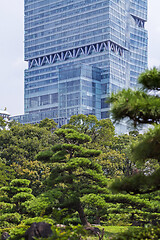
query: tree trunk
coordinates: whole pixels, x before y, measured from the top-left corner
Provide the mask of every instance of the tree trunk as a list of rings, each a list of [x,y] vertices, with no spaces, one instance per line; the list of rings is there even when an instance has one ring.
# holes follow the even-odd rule
[[[95,224],[101,225],[100,224],[100,217],[98,216],[96,216]]]
[[[77,205],[77,209],[82,225],[85,226],[90,226],[90,224],[87,220],[86,216],[84,212],[84,210],[80,202],[78,206]]]
[[[96,211],[96,216],[95,214],[96,219],[95,220],[95,224],[101,225],[100,224],[100,218],[99,214],[100,216],[99,211],[101,209],[97,208]]]

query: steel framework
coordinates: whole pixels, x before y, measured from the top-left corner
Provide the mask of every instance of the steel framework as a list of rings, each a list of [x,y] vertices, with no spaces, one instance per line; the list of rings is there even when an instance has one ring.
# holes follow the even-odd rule
[[[98,53],[104,51],[111,51],[120,56],[120,57],[124,57],[124,51],[128,49],[126,49],[120,46],[115,43],[108,40],[103,42],[92,44],[85,46],[80,47],[73,49],[63,51],[40,57],[33,59],[29,60],[28,62],[29,66],[27,67],[31,68],[46,65],[55,63],[58,61],[65,61],[71,58],[77,58],[81,56],[82,55],[90,55],[93,53]]]

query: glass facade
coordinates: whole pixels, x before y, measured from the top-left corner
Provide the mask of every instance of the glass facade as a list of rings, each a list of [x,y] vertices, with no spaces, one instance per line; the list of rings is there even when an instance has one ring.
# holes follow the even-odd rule
[[[94,114],[99,120],[101,117],[101,70],[97,68],[90,66],[84,65],[80,66],[75,66],[59,69],[59,103],[58,107],[59,111],[59,124],[60,126],[66,123],[69,118],[73,115],[82,114]]]
[[[124,88],[133,88],[137,86],[137,78],[139,74],[147,68],[147,47],[148,37],[145,28],[145,24],[147,20],[147,0],[47,0],[24,0],[25,24],[24,49],[25,47],[25,59],[28,63],[28,68],[25,72],[25,108],[25,115],[19,117],[19,122],[38,122],[45,117],[52,118],[60,125],[68,121],[71,115],[80,113],[96,115],[98,119],[109,117],[109,106],[105,101],[111,92],[115,92]]]

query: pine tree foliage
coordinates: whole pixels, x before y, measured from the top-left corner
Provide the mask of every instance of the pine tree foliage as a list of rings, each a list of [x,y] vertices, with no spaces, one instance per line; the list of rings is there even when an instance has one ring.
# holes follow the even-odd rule
[[[149,129],[147,133],[145,134],[144,135],[141,141],[140,141],[135,144],[133,144],[132,149],[133,159],[137,161],[145,162],[149,159],[157,159],[160,163],[160,125],[154,125],[154,128]]]
[[[97,150],[89,149],[85,148],[85,146],[91,139],[89,136],[83,133],[80,133],[73,129],[59,129],[54,132],[59,136],[61,143],[53,146],[52,148],[53,156],[48,155],[48,160],[47,158],[47,153],[43,159],[44,152],[38,154],[37,157],[38,160],[52,162],[53,169],[49,179],[49,184],[54,188],[62,192],[64,197],[59,199],[59,207],[71,209],[78,212],[80,218],[83,225],[87,225],[88,223],[84,212],[83,205],[81,201],[81,197],[91,193],[101,193],[106,191],[105,188],[107,186],[107,182],[101,167],[97,162],[92,160],[92,156],[98,156],[101,152]]]
[[[112,94],[110,101],[112,104],[112,108],[113,118],[117,121],[127,117],[133,122],[135,127],[139,124],[143,123],[146,124],[151,124],[154,126],[146,132],[139,141],[131,146],[132,159],[138,163],[144,163],[150,165],[154,159],[159,165],[160,159],[160,97],[158,92],[160,89],[160,71],[156,67],[141,74],[139,78],[139,83],[141,83],[142,87],[140,90],[134,91],[130,89],[126,90],[123,90],[116,94]],[[159,166],[154,170],[150,170],[147,174],[143,171],[132,177],[128,179],[117,180],[114,184],[114,189],[118,189],[121,191],[125,191],[137,193],[142,193],[155,191],[160,189],[160,183]]]
[[[141,172],[130,177],[125,177],[121,179],[117,179],[112,185],[112,190],[123,192],[125,191],[128,193],[133,194],[140,194],[151,193],[160,189],[160,178],[159,180],[160,173],[160,169],[158,169],[149,175],[145,175],[142,171],[142,174]]]
[[[5,129],[5,128],[7,125],[6,121],[0,116],[0,130]]]
[[[34,156],[40,151],[46,149],[54,143],[55,139],[55,135],[49,130],[47,130],[48,126],[37,126],[29,124],[24,125],[11,122],[9,129],[0,130],[0,174],[2,170],[4,180],[3,182],[7,184],[7,178],[11,179],[10,178],[12,172],[8,169],[12,169],[16,178],[28,179],[32,182],[31,187],[33,191],[36,195],[43,191],[44,189],[42,182],[50,173],[50,167],[46,164],[42,164],[41,162],[35,161]],[[44,123],[46,124],[49,122],[47,121]],[[10,177],[8,172],[10,171]],[[1,185],[1,179],[0,182]]]
[[[112,94],[111,98],[110,99],[110,103],[112,103],[112,107],[111,110],[113,119],[117,122],[118,122],[123,119],[128,118],[133,122],[134,127],[137,127],[138,124],[147,124],[160,123],[160,100],[158,96],[150,95],[149,95],[145,92],[143,90],[139,90],[135,91],[130,89],[126,90],[124,89],[116,94]]]
[[[107,146],[111,145],[112,142],[114,137],[115,131],[114,127],[110,119],[105,119],[99,120],[93,115],[88,115],[88,116],[81,114],[77,115],[73,115],[70,119],[69,124],[62,126],[62,128],[71,128],[77,130],[78,132],[86,134],[90,136],[91,138],[91,143],[92,145],[97,144],[105,146]]]
[[[95,149],[100,150],[104,153],[99,156],[98,158],[98,162],[102,167],[103,170],[107,177],[119,176],[123,174],[123,168],[125,160],[124,158],[124,154],[121,154],[119,150],[113,150],[113,143],[117,141],[117,139],[115,135],[115,130],[113,125],[110,119],[105,119],[99,120],[95,117],[97,116],[89,115],[88,116],[81,114],[77,115],[73,115],[70,119],[69,123],[61,127],[64,129],[73,129],[79,132],[80,133],[84,133],[88,135],[91,139],[91,141],[87,143],[87,147],[90,149],[89,151],[91,152],[91,149]],[[85,150],[85,151],[87,155],[87,151]],[[78,156],[80,157],[80,156],[80,152]],[[82,154],[84,154],[84,150],[83,152]]]
[[[139,83],[142,84],[143,88],[147,90],[155,90],[160,91],[160,72],[155,66],[153,69],[149,70],[147,70],[139,76]]]
[[[6,165],[5,161],[0,158],[0,187],[4,186],[9,184],[11,180],[15,178],[15,173],[12,167]]]
[[[18,224],[23,218],[25,211],[24,205],[23,205],[26,201],[34,199],[34,197],[32,194],[32,189],[29,188],[30,181],[25,179],[15,179],[10,182],[9,186],[5,186],[0,188],[0,227],[5,227],[14,226]]]
[[[139,82],[142,86],[142,88],[138,90],[135,91],[130,89],[124,90],[121,91],[116,94],[112,94],[111,98],[110,98],[109,102],[112,103],[112,114],[115,121],[119,121],[127,117],[132,121],[135,127],[139,124],[152,124],[154,123],[159,124],[160,122],[160,99],[158,91],[160,90],[160,71],[156,68],[154,68],[150,70],[147,70],[139,76]]]

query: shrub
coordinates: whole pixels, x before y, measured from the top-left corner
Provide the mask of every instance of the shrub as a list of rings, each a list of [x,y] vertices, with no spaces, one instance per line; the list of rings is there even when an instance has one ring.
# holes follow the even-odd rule
[[[46,218],[37,217],[35,218],[29,218],[25,220],[24,220],[17,226],[10,225],[6,226],[9,228],[1,229],[0,230],[0,234],[2,234],[2,232],[8,232],[10,236],[9,240],[24,240],[24,235],[26,231],[31,225],[32,223],[37,222],[44,222],[48,223],[52,225],[54,224],[54,221],[52,219]]]
[[[73,226],[71,226],[63,228],[52,227],[52,229],[53,235],[50,237],[46,239],[42,239],[45,240],[69,240],[67,239],[73,240],[77,240],[81,239],[81,237],[82,235],[84,240],[86,235],[86,230],[80,225],[79,225],[75,227]]]
[[[7,214],[2,214],[4,215],[0,216],[0,220],[1,224],[0,225],[5,223],[2,222],[7,221],[9,223],[19,224],[18,223],[20,222],[21,216],[20,214],[16,213],[5,213]]]
[[[160,239],[160,226],[156,226],[146,225],[146,226],[142,228],[130,229],[127,231],[121,234],[119,234],[119,236],[112,238],[115,240],[134,240],[132,239],[139,240],[145,239],[147,240],[152,239],[156,240]]]
[[[25,220],[22,221],[22,224],[29,225],[30,225],[35,222],[38,222],[36,223],[40,222],[44,222],[48,223],[52,225],[54,224],[54,221],[52,219],[48,218],[38,217],[34,217],[36,218],[29,218]]]

